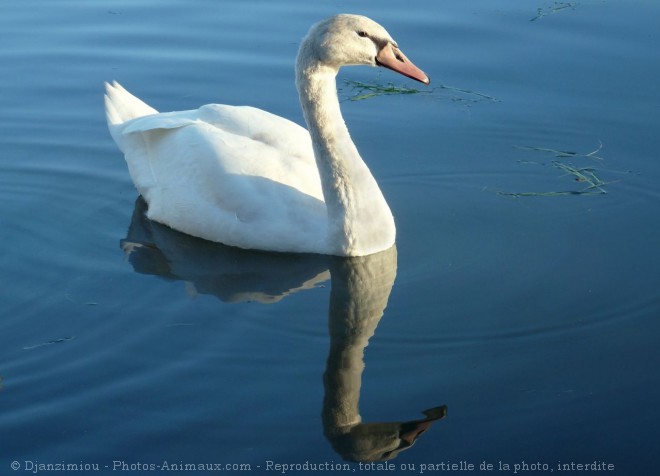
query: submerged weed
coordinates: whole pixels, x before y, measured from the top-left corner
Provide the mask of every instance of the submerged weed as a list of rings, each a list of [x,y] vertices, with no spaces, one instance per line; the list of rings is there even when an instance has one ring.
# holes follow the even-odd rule
[[[544,8],[538,8],[536,16],[530,19],[530,21],[536,21],[542,18],[559,12],[568,9],[574,10],[576,7],[576,3],[566,2],[554,1],[552,5]]]
[[[433,90],[425,90],[404,86],[397,86],[392,83],[380,84],[382,83],[367,83],[355,80],[346,80],[344,81],[351,89],[352,94],[349,95],[347,99],[351,101],[357,101],[364,100],[379,96],[388,95],[399,95],[412,94],[429,93]]]
[[[391,95],[426,94],[430,94],[439,99],[447,99],[467,105],[481,101],[500,102],[497,98],[483,93],[454,87],[445,85],[441,85],[428,89],[420,89],[413,87],[399,85],[397,86],[390,82],[386,83],[382,83],[378,81],[370,83],[354,80],[344,80],[344,82],[350,89],[349,94],[344,98],[351,101],[357,101],[369,99],[380,96]]]
[[[605,186],[617,182],[615,181],[605,181],[598,175],[600,172],[596,167],[590,166],[580,166],[564,161],[568,158],[577,159],[589,159],[599,161],[604,160],[598,154],[602,148],[602,142],[596,149],[587,153],[581,153],[547,148],[523,146],[515,146],[519,149],[543,153],[551,153],[555,158],[549,162],[551,166],[564,172],[561,177],[570,176],[574,182],[581,184],[581,188],[574,190],[566,190],[535,192],[511,192],[499,191],[497,194],[517,197],[536,196],[592,195],[606,194]],[[520,163],[527,164],[546,165],[545,163],[532,161],[519,161]]]
[[[39,344],[23,347],[24,350],[30,350],[41,347],[61,343],[75,339],[75,336],[68,336],[70,337],[58,338],[43,342]]]
[[[539,152],[545,152],[554,154],[556,158],[577,157],[581,157],[594,159],[599,160],[603,160],[601,156],[596,155],[602,150],[602,142],[599,141],[599,146],[594,150],[588,153],[581,153],[569,151],[566,151],[548,148],[533,147],[525,146],[514,146],[517,148],[523,150],[527,150]]]
[[[448,99],[467,105],[474,103],[485,101],[490,102],[500,102],[500,100],[495,97],[479,92],[450,86],[441,84],[441,85],[433,89],[433,91],[443,91]]]

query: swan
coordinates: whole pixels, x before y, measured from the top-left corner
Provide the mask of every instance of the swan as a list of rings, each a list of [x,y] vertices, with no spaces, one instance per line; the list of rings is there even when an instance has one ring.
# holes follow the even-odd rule
[[[341,13],[313,25],[301,43],[296,62],[296,86],[308,130],[286,119],[253,107],[210,104],[195,110],[160,113],[127,91],[118,82],[106,83],[105,108],[110,133],[125,156],[132,180],[148,205],[148,218],[190,235],[236,247],[279,252],[295,252],[345,256],[369,255],[389,248],[395,243],[395,226],[391,211],[378,185],[351,139],[340,110],[336,87],[336,76],[340,67],[347,65],[381,66],[426,84],[431,83],[427,75],[406,58],[385,28],[367,17]]]

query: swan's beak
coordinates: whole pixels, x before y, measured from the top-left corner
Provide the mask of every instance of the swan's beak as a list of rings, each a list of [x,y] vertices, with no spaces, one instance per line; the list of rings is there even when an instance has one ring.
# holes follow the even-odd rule
[[[418,68],[396,47],[389,43],[387,43],[380,51],[376,57],[376,63],[381,66],[388,68],[410,78],[414,79],[428,85],[431,81],[426,74]]]
[[[417,420],[401,423],[400,439],[409,446],[413,444],[421,434],[427,430],[435,421],[443,419],[447,413],[447,407],[443,405],[440,407],[435,407],[425,411],[426,418],[421,420]]]

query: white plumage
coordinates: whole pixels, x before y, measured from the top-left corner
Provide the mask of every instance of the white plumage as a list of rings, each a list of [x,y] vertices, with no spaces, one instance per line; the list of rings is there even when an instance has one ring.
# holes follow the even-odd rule
[[[383,65],[426,83],[429,79],[401,54],[396,44],[382,27],[368,18],[354,15],[338,15],[315,25],[302,43],[296,65],[298,91],[309,131],[288,120],[258,109],[244,106],[206,105],[196,110],[160,113],[129,93],[117,83],[106,84],[106,115],[112,136],[124,154],[135,186],[148,204],[148,218],[188,234],[242,248],[341,255],[364,255],[390,248],[394,242],[395,229],[391,213],[373,177],[357,152],[342,118],[336,92],[335,77],[339,67],[345,64]]]

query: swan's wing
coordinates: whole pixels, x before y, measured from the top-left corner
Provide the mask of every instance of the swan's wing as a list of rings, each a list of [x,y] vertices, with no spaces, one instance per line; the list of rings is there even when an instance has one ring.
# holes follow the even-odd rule
[[[199,118],[206,123],[242,138],[248,139],[250,143],[255,145],[255,152],[264,148],[276,154],[267,154],[268,160],[260,160],[258,153],[247,163],[243,163],[241,173],[260,175],[295,188],[318,199],[323,200],[321,185],[310,136],[307,130],[294,122],[260,109],[247,106],[232,106],[213,104],[199,108]]]
[[[143,116],[127,121],[122,124],[123,128],[123,134],[130,134],[138,132],[145,132],[157,129],[174,129],[201,122],[198,117],[199,115],[198,110],[189,110],[187,111],[180,111],[159,113]]]
[[[314,159],[311,140],[308,131],[299,125],[284,118],[253,107],[210,104],[196,110],[155,114],[138,118],[122,124],[124,134],[142,133],[162,129],[176,129],[188,126],[211,126],[210,133],[212,137],[206,136],[211,142],[229,142],[235,145],[236,149],[218,151],[217,158],[227,170],[249,175],[261,176],[291,186],[319,199],[323,199],[317,165]],[[267,155],[260,154],[264,149],[268,150]]]
[[[121,125],[124,134],[134,137],[136,145],[124,151],[135,185],[149,204],[149,217],[186,233],[208,239],[246,248],[314,252],[320,250],[326,235],[327,220],[318,173],[309,136],[306,130],[287,120],[253,108],[212,105],[193,111],[158,114],[134,119]]]
[[[300,157],[306,160],[313,159],[311,139],[307,130],[292,121],[260,109],[248,106],[234,106],[211,104],[199,108],[199,119],[229,132],[261,142],[282,151],[286,151],[294,157]]]

